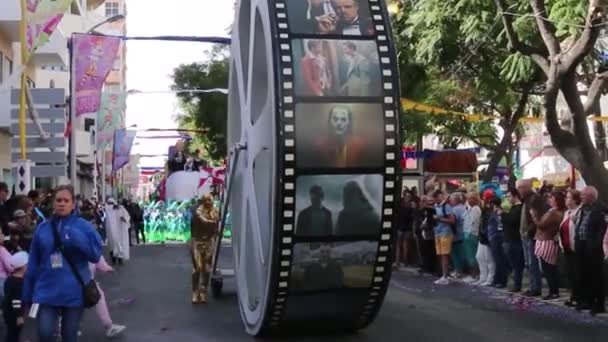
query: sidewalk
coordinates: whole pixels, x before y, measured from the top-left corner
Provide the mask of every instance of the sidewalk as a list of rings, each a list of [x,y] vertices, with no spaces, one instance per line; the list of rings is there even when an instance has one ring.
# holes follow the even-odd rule
[[[581,315],[586,315],[591,316],[588,311],[583,311],[579,312],[572,308],[565,305],[564,303],[570,296],[570,289],[560,288],[560,298],[553,300],[543,300],[538,297],[527,297],[520,293],[510,293],[507,288],[500,289],[493,287],[476,286],[465,282],[460,279],[452,280],[452,283],[460,284],[471,287],[476,287],[491,290],[487,295],[496,294],[510,301],[514,304],[520,306],[526,306],[532,303],[553,305],[553,306],[558,307],[578,313]],[[417,267],[401,267],[393,272],[404,272],[409,274],[423,276],[421,277],[436,278],[432,275],[419,273]],[[595,315],[595,317],[608,321],[608,313]],[[528,287],[527,275],[524,273],[523,286],[524,292]],[[547,286],[543,277],[543,289],[546,295]],[[511,284],[511,279],[509,279],[509,284]]]

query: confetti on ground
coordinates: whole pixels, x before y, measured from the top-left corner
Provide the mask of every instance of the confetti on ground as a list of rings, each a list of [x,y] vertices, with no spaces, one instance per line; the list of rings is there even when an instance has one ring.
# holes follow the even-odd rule
[[[121,298],[118,302],[119,304],[126,305],[131,304],[135,302],[135,300],[136,299],[128,297],[130,298]]]

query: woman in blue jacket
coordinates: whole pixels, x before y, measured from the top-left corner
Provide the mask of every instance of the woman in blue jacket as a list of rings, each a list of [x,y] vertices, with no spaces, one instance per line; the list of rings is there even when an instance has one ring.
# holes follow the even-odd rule
[[[39,225],[33,237],[28,266],[23,285],[23,303],[27,305],[39,304],[37,319],[39,342],[47,342],[56,341],[54,335],[61,316],[61,334],[63,342],[76,342],[78,338],[78,331],[81,318],[84,310],[83,297],[83,288],[66,260],[66,256],[70,259],[86,284],[92,279],[89,267],[89,262],[96,263],[100,260],[102,246],[100,237],[90,223],[74,214],[75,204],[74,192],[72,186],[60,186],[56,190],[53,202],[54,213],[50,218]],[[58,250],[52,229],[56,229],[63,246],[63,253]]]

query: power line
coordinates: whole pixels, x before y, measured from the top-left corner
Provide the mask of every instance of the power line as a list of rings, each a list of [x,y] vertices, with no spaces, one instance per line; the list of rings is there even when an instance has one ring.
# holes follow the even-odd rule
[[[529,13],[525,14],[510,12],[502,12],[502,14],[507,15],[518,17],[540,19],[547,22],[554,24],[565,24],[572,27],[583,28],[587,28],[587,25],[566,21],[561,20],[557,21],[548,18],[542,15],[538,14],[531,14]],[[589,27],[600,27],[608,25],[608,22],[600,22],[602,23],[591,25]]]

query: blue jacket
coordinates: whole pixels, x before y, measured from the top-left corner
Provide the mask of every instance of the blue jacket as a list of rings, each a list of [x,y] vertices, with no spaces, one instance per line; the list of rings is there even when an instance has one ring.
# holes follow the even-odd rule
[[[61,267],[53,268],[51,264],[51,255],[57,252],[54,241],[51,222],[54,221],[60,237],[64,246],[64,252],[74,264],[85,283],[92,279],[88,262],[97,263],[101,257],[102,249],[101,238],[90,223],[75,215],[64,218],[52,217],[40,224],[36,230],[31,245],[28,266],[24,279],[22,299],[23,303],[28,304],[36,303],[62,307],[83,307],[82,295],[83,289],[71,269],[64,256],[61,254],[62,262]]]

